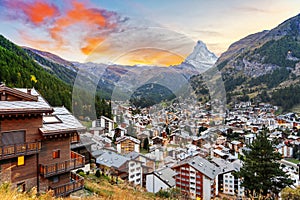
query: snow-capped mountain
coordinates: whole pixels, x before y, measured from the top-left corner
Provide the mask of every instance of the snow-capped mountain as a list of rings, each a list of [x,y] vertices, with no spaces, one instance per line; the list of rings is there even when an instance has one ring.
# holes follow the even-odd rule
[[[199,40],[194,48],[193,52],[188,56],[184,62],[189,64],[193,65],[196,69],[204,67],[207,68],[213,66],[217,60],[218,59],[216,55],[208,50],[206,44]]]

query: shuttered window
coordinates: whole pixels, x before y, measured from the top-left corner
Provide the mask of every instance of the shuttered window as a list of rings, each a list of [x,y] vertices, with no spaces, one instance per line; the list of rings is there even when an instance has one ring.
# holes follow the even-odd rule
[[[56,150],[52,152],[52,155],[53,159],[60,158],[60,150]]]

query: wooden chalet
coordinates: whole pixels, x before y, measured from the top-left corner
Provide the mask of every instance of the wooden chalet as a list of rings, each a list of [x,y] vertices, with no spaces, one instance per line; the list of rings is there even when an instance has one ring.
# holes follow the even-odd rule
[[[85,161],[84,157],[70,150],[70,142],[75,138],[79,138],[78,132],[85,130],[85,129],[76,118],[67,111],[64,107],[58,108],[54,108],[49,105],[35,89],[15,89],[0,85],[0,178],[0,182],[9,182],[15,187],[22,191],[26,191],[33,187],[37,187],[38,192],[45,192],[51,188],[54,192],[55,196],[66,196],[73,192],[83,188],[83,178],[69,172],[72,170],[84,166]]]

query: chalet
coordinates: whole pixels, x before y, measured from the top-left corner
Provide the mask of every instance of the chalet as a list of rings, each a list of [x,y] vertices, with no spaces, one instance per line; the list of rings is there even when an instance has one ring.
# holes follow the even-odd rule
[[[227,143],[227,145],[232,152],[239,152],[239,150],[242,146],[243,148],[243,143],[239,141],[234,140],[232,141]]]
[[[114,133],[113,134],[115,135],[111,136],[117,138],[125,136],[127,133],[127,129],[120,127],[118,127],[114,129]]]
[[[117,138],[116,142],[117,146],[117,151],[120,153],[128,153],[134,151],[139,153],[140,151],[140,146],[139,148],[140,143],[141,142],[137,139],[130,136],[126,136],[118,138]]]
[[[74,138],[78,139],[80,132],[86,130],[74,116],[69,113],[64,107],[54,108],[49,105],[35,89],[13,89],[1,84],[0,89],[0,165],[1,172],[0,175],[0,182],[10,182],[12,186],[24,191],[33,187],[37,188],[38,192],[45,192],[50,189],[54,190],[55,196],[66,196],[75,191],[83,188],[83,178],[75,174],[70,173],[70,171],[84,166],[85,162],[85,158],[77,153],[71,151],[70,143]]]
[[[71,140],[71,150],[81,155],[84,155],[85,159],[85,164],[87,164],[91,163],[91,153],[90,153],[92,149],[92,145],[95,145],[96,143],[88,134],[81,134],[80,137],[80,139],[75,141],[73,140]]]
[[[187,195],[194,199],[199,198],[204,200],[208,200],[212,199],[215,195],[215,191],[216,185],[215,179],[217,175],[220,171],[220,168],[203,158],[199,156],[196,156],[182,161],[178,164],[172,167],[172,168],[176,173],[175,177],[176,187],[180,189],[182,193]]]
[[[96,163],[100,169],[103,173],[122,178],[124,180],[126,180],[134,184],[134,185],[138,185],[142,186],[142,175],[143,173],[142,162],[139,161],[134,159],[129,158],[111,151],[105,151],[105,152],[98,156],[96,160]]]
[[[159,136],[155,136],[152,138],[153,144],[154,145],[162,145],[163,139],[163,138]]]

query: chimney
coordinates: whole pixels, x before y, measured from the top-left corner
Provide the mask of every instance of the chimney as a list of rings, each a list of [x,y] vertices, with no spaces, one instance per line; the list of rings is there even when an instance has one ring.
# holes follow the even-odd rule
[[[30,94],[31,96],[31,89],[28,88],[27,90],[27,94]]]

